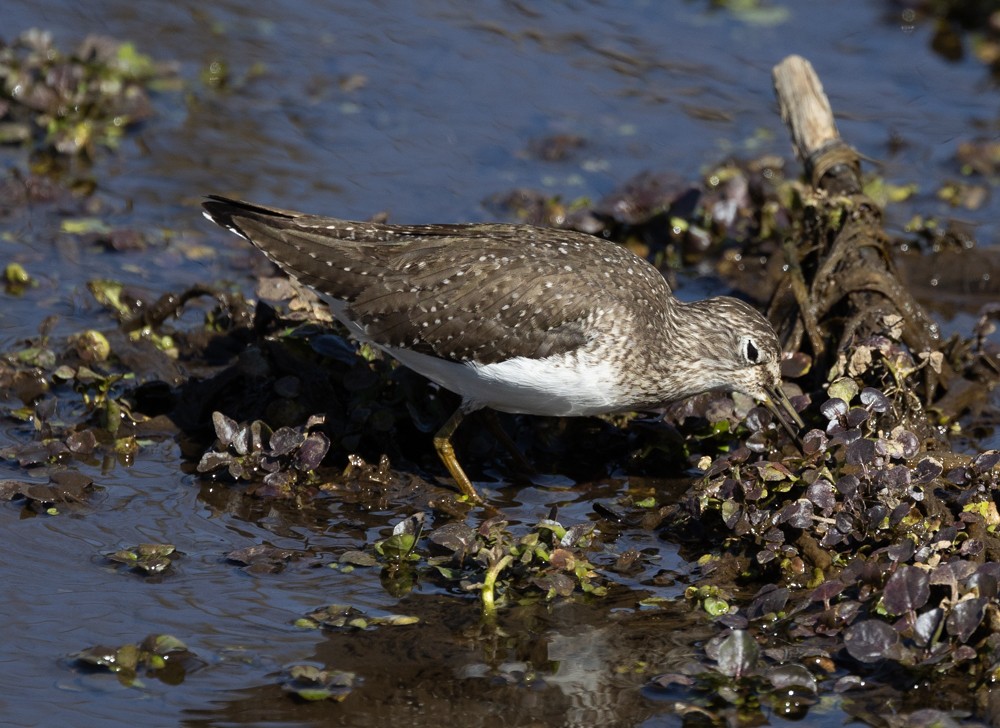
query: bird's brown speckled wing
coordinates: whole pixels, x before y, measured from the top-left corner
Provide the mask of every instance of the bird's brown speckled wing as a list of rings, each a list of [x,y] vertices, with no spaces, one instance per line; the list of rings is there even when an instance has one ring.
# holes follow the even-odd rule
[[[661,315],[662,302],[670,296],[666,281],[654,268],[624,248],[582,233],[519,225],[386,225],[305,215],[212,196],[204,205],[209,218],[250,240],[286,272],[325,295],[348,302],[348,312],[376,344],[407,348],[451,360],[490,363],[516,356],[539,358],[572,350],[584,344],[599,318],[610,327],[627,306],[649,311],[651,320]]]

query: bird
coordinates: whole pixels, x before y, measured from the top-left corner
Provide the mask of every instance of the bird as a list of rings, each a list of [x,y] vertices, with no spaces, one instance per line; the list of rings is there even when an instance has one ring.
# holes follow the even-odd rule
[[[768,319],[746,302],[726,295],[684,303],[675,297],[660,270],[622,246],[587,233],[521,224],[481,223],[407,225],[352,221],[270,207],[211,194],[203,200],[204,217],[250,242],[287,274],[315,290],[354,338],[372,345],[461,398],[461,405],[433,437],[438,455],[463,494],[476,503],[483,501],[458,461],[451,439],[464,417],[477,410],[559,417],[645,411],[707,391],[741,392],[764,404],[793,438],[804,423],[782,389],[780,343]]]

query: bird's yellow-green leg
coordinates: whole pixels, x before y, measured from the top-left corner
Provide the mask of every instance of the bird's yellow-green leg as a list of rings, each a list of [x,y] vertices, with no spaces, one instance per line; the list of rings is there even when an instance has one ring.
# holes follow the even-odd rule
[[[438,431],[434,437],[433,442],[440,458],[455,481],[460,491],[476,504],[483,502],[474,487],[457,460],[451,440],[452,436],[466,415],[460,407],[445,423]]]

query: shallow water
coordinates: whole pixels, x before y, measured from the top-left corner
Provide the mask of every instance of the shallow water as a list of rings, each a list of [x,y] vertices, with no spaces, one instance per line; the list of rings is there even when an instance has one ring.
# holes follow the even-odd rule
[[[809,57],[825,84],[845,139],[879,163],[879,172],[896,184],[920,183],[920,194],[887,212],[890,225],[901,226],[915,211],[946,216],[953,212],[933,195],[938,181],[958,176],[953,156],[959,141],[996,129],[996,90],[975,61],[947,62],[930,50],[929,26],[907,27],[880,2],[774,2],[775,16],[744,17],[697,2],[558,2],[536,8],[519,3],[407,2],[150,3],[5,0],[4,38],[30,27],[49,29],[67,47],[92,31],[130,40],[158,59],[179,61],[192,92],[160,96],[155,117],[94,171],[116,224],[181,232],[164,245],[137,253],[96,252],[59,233],[59,215],[47,208],[21,210],[6,222],[0,250],[43,281],[20,298],[0,294],[0,350],[34,334],[43,315],[60,314],[55,334],[114,325],[85,292],[89,278],[113,277],[160,292],[229,280],[249,291],[252,250],[200,220],[198,199],[211,192],[345,217],[364,218],[384,210],[398,222],[492,220],[484,200],[518,186],[596,200],[642,169],[667,170],[686,180],[730,154],[791,153],[771,92],[770,68],[790,52]],[[677,601],[692,570],[672,545],[641,529],[614,531],[608,552],[641,549],[650,560],[605,600],[581,600],[502,611],[494,625],[481,620],[477,603],[423,583],[401,598],[384,589],[374,569],[344,574],[327,567],[342,552],[382,538],[411,505],[376,512],[327,498],[308,511],[249,499],[231,488],[200,483],[182,470],[179,447],[167,440],[144,446],[132,466],[81,464],[100,492],[54,516],[29,516],[13,503],[0,507],[6,554],[0,563],[5,640],[0,655],[0,708],[8,725],[383,725],[401,719],[413,725],[681,725],[668,702],[642,692],[649,676],[675,668],[702,623],[680,600],[660,610],[638,608],[647,595]],[[152,632],[180,637],[204,664],[175,686],[147,679],[141,687],[123,687],[109,674],[81,672],[67,658],[87,646],[138,641]],[[629,485],[623,478],[570,488],[498,487],[494,502],[515,523],[531,525],[558,503],[563,524],[598,519],[592,504],[613,502]],[[356,671],[365,683],[342,704],[302,705],[279,694],[281,668],[305,661]],[[420,616],[420,625],[326,634],[292,626],[307,611],[332,603]],[[102,555],[141,542],[170,542],[183,554],[168,574],[148,579],[109,564]],[[292,550],[298,555],[278,574],[249,575],[224,556],[257,542]],[[526,152],[531,141],[560,132],[581,135],[587,144],[564,162],[544,162]],[[976,225],[980,245],[995,245],[998,201],[991,199],[979,210],[958,215]],[[200,85],[198,75],[212,60],[224,60],[237,82],[224,93]],[[810,713],[810,724],[843,725],[849,717],[829,709]],[[0,446],[32,437],[20,427],[4,426]],[[3,462],[0,477],[24,478],[15,463]],[[214,255],[191,257],[196,242],[214,246]],[[357,90],[341,88],[348,77],[364,77]],[[960,330],[969,315],[948,313]],[[667,483],[642,483],[665,495]],[[264,73],[241,82],[259,62]]]

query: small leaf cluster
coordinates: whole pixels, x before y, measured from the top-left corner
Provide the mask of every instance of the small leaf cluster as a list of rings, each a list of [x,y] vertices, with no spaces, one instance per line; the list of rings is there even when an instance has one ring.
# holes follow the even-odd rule
[[[176,559],[175,548],[172,544],[140,544],[134,547],[122,549],[107,555],[107,559],[112,562],[124,565],[134,570],[147,575],[154,575],[161,574],[169,568],[172,562],[172,557]]]
[[[256,480],[264,472],[263,482],[269,494],[276,495],[286,494],[292,486],[306,478],[318,468],[330,447],[329,437],[317,429],[324,421],[322,416],[311,416],[303,427],[283,427],[273,431],[264,421],[256,420],[251,423],[238,423],[217,410],[212,416],[217,438],[214,449],[205,453],[198,464],[197,472],[210,473],[225,468],[229,476],[237,480]]]
[[[363,682],[362,678],[352,672],[324,669],[311,664],[291,665],[287,670],[288,678],[282,685],[284,692],[301,700],[312,702],[326,700],[341,702]]]
[[[311,612],[305,617],[296,621],[296,626],[313,629],[321,627],[328,630],[366,630],[381,626],[405,626],[415,624],[420,621],[418,617],[400,614],[370,615],[359,609],[350,605],[334,604]]]
[[[142,687],[141,674],[149,675],[169,684],[180,684],[190,670],[201,663],[182,641],[169,634],[148,635],[140,644],[130,643],[118,647],[94,646],[75,653],[72,657],[78,665],[107,671],[116,674],[121,684],[132,687]]]
[[[478,593],[485,613],[491,614],[500,606],[524,599],[568,597],[577,591],[598,596],[606,595],[607,587],[586,554],[593,548],[596,527],[590,523],[566,527],[553,519],[544,519],[523,536],[514,535],[501,515],[488,518],[475,527],[460,521],[451,521],[424,534],[424,514],[416,514],[396,523],[392,535],[374,544],[374,557],[366,552],[352,551],[344,553],[340,560],[342,568],[348,569],[357,566],[383,565],[383,585],[397,596],[412,589],[418,576],[443,580],[447,586],[469,593]]]

